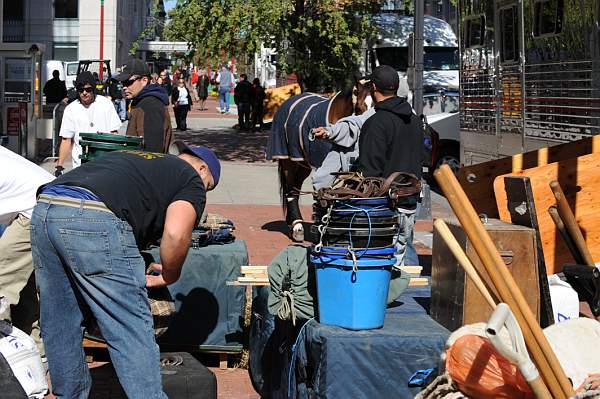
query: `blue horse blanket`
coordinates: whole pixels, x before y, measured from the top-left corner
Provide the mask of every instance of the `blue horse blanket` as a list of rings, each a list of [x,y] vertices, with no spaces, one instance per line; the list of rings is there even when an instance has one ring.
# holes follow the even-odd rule
[[[329,109],[333,99],[311,93],[304,93],[292,97],[284,102],[275,114],[270,132],[266,155],[268,160],[289,159],[296,161],[307,161],[312,167],[319,168],[333,145],[324,140],[309,141],[310,130],[317,127],[328,126],[328,119]]]

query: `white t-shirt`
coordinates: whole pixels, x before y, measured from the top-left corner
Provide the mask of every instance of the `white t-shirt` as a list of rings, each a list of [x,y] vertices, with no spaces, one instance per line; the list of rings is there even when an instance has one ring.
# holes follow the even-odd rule
[[[72,156],[73,168],[80,166],[81,162],[80,156],[83,152],[79,142],[79,133],[108,133],[118,130],[121,125],[120,119],[111,101],[100,95],[96,95],[95,101],[87,108],[82,105],[79,100],[74,101],[65,108],[59,136],[66,138],[73,138]]]
[[[178,97],[178,101],[179,105],[188,105],[188,92],[186,88],[184,87],[178,87],[178,92],[179,96]]]
[[[7,149],[0,146],[0,185],[0,224],[8,224],[19,213],[23,214],[26,218],[31,218],[31,214],[36,202],[36,194],[38,187],[53,180],[54,176],[35,164]]]

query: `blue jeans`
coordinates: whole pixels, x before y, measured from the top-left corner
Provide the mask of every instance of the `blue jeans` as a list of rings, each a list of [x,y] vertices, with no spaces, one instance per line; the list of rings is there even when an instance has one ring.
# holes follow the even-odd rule
[[[121,120],[121,121],[125,121],[127,118],[127,116],[126,103],[124,99],[115,99],[114,101],[113,99],[113,104],[118,115]]]
[[[220,88],[219,91],[220,108],[221,112],[229,112],[230,108],[230,101],[229,97],[230,88],[228,87],[226,88]]]
[[[407,211],[401,208],[397,209],[398,214],[399,228],[398,233],[395,238],[395,244],[396,250],[394,255],[396,259],[395,267],[397,267],[406,265],[411,266],[419,265],[418,255],[417,254],[413,244],[414,233],[413,229],[417,213],[418,213],[418,208],[413,211]]]
[[[121,384],[129,398],[167,398],[162,390],[158,347],[154,339],[153,322],[145,286],[145,263],[139,252],[130,225],[108,212],[39,202],[34,209],[31,221],[31,237],[35,274],[40,296],[40,317],[42,333],[46,349],[54,393],[57,398],[88,398],[91,386],[91,378],[85,359],[82,341],[84,317],[91,313],[95,318],[108,345],[110,356]]]

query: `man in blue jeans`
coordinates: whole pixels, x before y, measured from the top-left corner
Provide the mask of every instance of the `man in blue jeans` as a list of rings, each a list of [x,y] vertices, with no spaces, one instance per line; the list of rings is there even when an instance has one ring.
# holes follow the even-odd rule
[[[85,164],[42,187],[31,221],[31,236],[35,273],[40,295],[40,317],[42,333],[45,343],[54,393],[57,398],[82,399],[89,397],[91,381],[82,346],[82,327],[85,317],[91,313],[95,318],[108,345],[110,356],[120,382],[129,398],[167,398],[162,390],[158,347],[154,338],[153,323],[146,288],[164,286],[177,281],[190,244],[192,230],[205,208],[206,192],[217,186],[220,175],[220,163],[212,151],[205,147],[189,147],[177,142],[178,156],[159,153],[117,151]],[[155,272],[147,275],[144,261],[139,251],[160,239],[160,264],[151,265]]]
[[[226,113],[228,114],[230,110],[230,101],[229,97],[230,92],[233,87],[234,83],[234,78],[227,65],[224,65],[218,75],[216,80],[219,85],[219,90],[220,108],[221,114]]]

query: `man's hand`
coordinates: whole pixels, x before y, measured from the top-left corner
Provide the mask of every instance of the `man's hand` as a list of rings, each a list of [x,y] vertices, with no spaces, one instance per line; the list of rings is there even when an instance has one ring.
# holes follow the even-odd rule
[[[146,288],[156,288],[163,287],[167,286],[167,284],[162,276],[162,265],[155,263],[151,263],[147,270],[146,279]]]
[[[54,176],[57,177],[61,176],[63,174],[64,168],[62,165],[57,165],[55,168]]]
[[[328,134],[329,136],[327,129],[324,127],[313,128],[313,133],[315,137],[316,138],[320,139],[324,139],[328,138]]]

